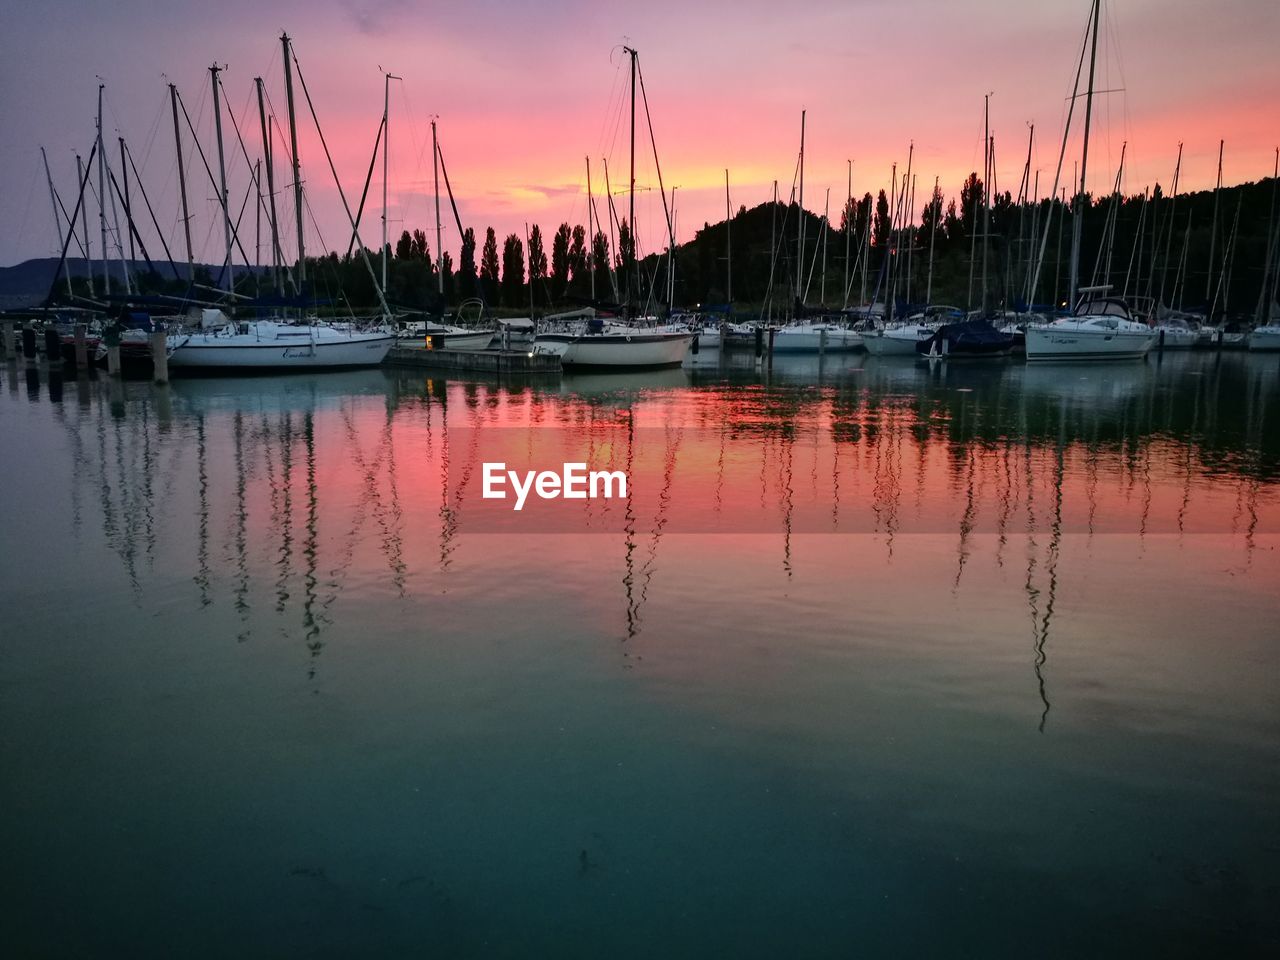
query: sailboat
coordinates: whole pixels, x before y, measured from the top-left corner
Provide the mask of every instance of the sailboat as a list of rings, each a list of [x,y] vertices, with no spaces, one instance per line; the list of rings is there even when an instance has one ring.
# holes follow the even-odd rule
[[[1158,340],[1159,331],[1134,319],[1123,298],[1109,296],[1110,285],[1078,288],[1078,279],[1083,211],[1086,201],[1086,174],[1101,0],[1093,0],[1091,15],[1091,46],[1079,186],[1075,201],[1071,262],[1071,294],[1078,297],[1073,315],[1043,324],[1029,324],[1026,333],[1026,357],[1028,361],[1053,360],[1130,360],[1144,358]],[[1042,262],[1052,213],[1046,220],[1040,258]],[[1063,154],[1070,128],[1071,112],[1069,108],[1063,142]],[[1059,175],[1063,158],[1060,154]],[[1076,79],[1078,91],[1079,70]]]
[[[988,267],[989,253],[989,235],[991,219],[990,198],[994,159],[993,143],[989,131],[989,95],[984,100],[984,124],[986,131],[984,149],[982,276],[981,309],[964,318],[941,324],[927,339],[918,340],[914,346],[918,355],[930,359],[989,359],[1007,357],[1012,353],[1015,341],[1015,333],[997,328],[992,321],[993,314],[989,307]]]
[[[557,323],[544,323],[534,337],[534,351],[557,355],[565,367],[629,368],[674,366],[681,364],[696,334],[685,325],[645,326],[629,322],[607,321],[603,318],[593,316]],[[630,47],[623,47],[630,59],[631,95],[630,151],[632,172],[629,195],[630,210],[628,222],[635,231],[635,162],[635,107],[638,73],[638,52]],[[675,247],[674,231],[659,170],[659,184],[667,217],[668,236],[671,252]]]
[[[292,322],[279,318],[222,323],[171,338],[169,364],[173,368],[225,369],[305,369],[374,366],[381,363],[395,342],[395,335],[385,327],[362,329],[354,323],[327,324],[312,318]],[[302,183],[299,166],[292,77],[290,37],[281,34],[291,142],[297,230],[299,281],[305,282],[306,261],[304,249]],[[227,294],[234,295],[232,269],[232,222],[228,205],[222,139],[219,66],[210,67],[220,178],[219,198],[223,214],[226,245]],[[269,142],[264,141],[268,170],[272,167]],[[372,273],[363,243],[360,251]],[[380,300],[383,289],[374,278]],[[383,298],[384,317],[390,315]]]

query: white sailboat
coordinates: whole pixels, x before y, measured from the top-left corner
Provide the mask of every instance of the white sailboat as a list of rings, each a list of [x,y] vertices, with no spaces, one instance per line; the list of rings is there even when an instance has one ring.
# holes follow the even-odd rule
[[[1091,48],[1078,190],[1074,203],[1074,218],[1071,257],[1071,289],[1073,297],[1078,296],[1074,315],[1047,323],[1029,324],[1026,330],[1026,357],[1028,361],[1053,360],[1130,360],[1144,358],[1159,338],[1158,331],[1146,324],[1134,320],[1124,299],[1107,296],[1110,285],[1080,288],[1078,284],[1083,208],[1087,201],[1086,176],[1101,0],[1094,0],[1090,16]],[[1047,217],[1040,253],[1042,263],[1051,217]],[[1063,150],[1070,130],[1071,111],[1069,107]],[[1035,289],[1040,267],[1038,262],[1031,289]],[[1058,175],[1062,174],[1062,158],[1060,154]],[[1074,94],[1078,91],[1078,72]]]
[[[676,366],[682,363],[695,334],[685,323],[665,325],[646,324],[644,317],[628,322],[607,321],[595,316],[556,322],[544,322],[534,337],[534,352],[555,354],[567,368],[646,368]],[[631,168],[634,172],[635,144],[634,135],[638,64],[638,52],[629,46],[623,48],[630,58],[631,88]],[[676,245],[674,227],[659,169],[659,184],[667,221],[668,254],[673,256]],[[634,192],[634,174],[629,189],[630,213],[627,221],[635,230]],[[668,305],[673,295],[668,277]]]
[[[296,368],[303,369],[375,366],[381,363],[395,342],[394,335],[384,330],[363,331],[355,328],[313,323],[291,324],[270,320],[261,320],[226,325],[220,329],[177,336],[169,360],[170,367],[196,369],[229,369],[238,368],[271,369]]]
[[[866,331],[863,335],[863,343],[868,353],[875,356],[901,355],[914,357],[917,353],[917,344],[930,338],[937,329],[922,322],[908,322],[889,326],[879,330]]]
[[[534,352],[553,354],[560,357],[563,367],[605,367],[622,368],[675,366],[682,363],[694,336],[693,331],[633,326],[594,319],[580,322],[558,329],[548,329],[535,335]]]
[[[1124,301],[1119,298],[1105,296],[1107,287],[1080,289],[1081,297],[1074,315],[1047,323],[1029,325],[1026,332],[1026,356],[1029,361],[1048,360],[1130,360],[1144,358],[1160,337],[1158,331],[1144,323],[1133,320]]]
[[[838,323],[802,321],[781,326],[774,331],[773,346],[774,353],[793,353],[846,352],[861,349],[864,343],[863,335]]]
[[[1280,322],[1274,319],[1264,325],[1255,327],[1248,336],[1248,350],[1253,351],[1273,351],[1280,350]],[[1277,311],[1273,307],[1273,316]]]
[[[395,342],[395,335],[385,326],[362,328],[353,323],[322,323],[311,317],[294,322],[279,318],[220,323],[226,316],[221,314],[216,326],[208,327],[209,316],[197,331],[173,337],[168,365],[175,368],[219,370],[248,369],[308,369],[374,366],[381,363]],[[294,171],[295,206],[297,211],[299,279],[305,281],[305,257],[302,212],[301,179],[298,172],[290,39],[282,34],[285,80]],[[228,295],[234,293],[231,272],[233,227],[228,206],[222,144],[219,66],[211,67],[213,101],[220,176],[219,191],[224,220]],[[380,287],[363,244],[358,244],[382,305],[384,319],[390,315],[383,294],[385,287],[385,256],[383,282]],[[360,239],[352,220],[357,243]]]

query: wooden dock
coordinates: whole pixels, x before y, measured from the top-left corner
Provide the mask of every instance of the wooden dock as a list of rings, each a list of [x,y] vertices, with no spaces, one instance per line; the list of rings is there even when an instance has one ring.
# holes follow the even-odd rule
[[[396,345],[387,356],[385,362],[394,365],[499,375],[542,376],[561,376],[562,368],[559,357],[548,354],[539,354],[528,351],[474,350],[432,350],[422,346]]]

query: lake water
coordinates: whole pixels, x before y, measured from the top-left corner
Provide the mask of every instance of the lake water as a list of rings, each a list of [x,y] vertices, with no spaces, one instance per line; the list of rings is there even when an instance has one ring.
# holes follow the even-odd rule
[[[454,380],[408,370],[172,383],[51,382],[14,364],[0,370],[3,640],[0,649],[0,839],[6,956],[518,957],[1271,955],[1280,945],[1280,364],[1275,357],[1194,353],[1117,366],[925,365],[862,356],[776,359],[771,372],[749,364],[525,384]],[[577,459],[629,472],[627,499],[512,505],[480,498],[482,462],[500,459],[522,469]]]

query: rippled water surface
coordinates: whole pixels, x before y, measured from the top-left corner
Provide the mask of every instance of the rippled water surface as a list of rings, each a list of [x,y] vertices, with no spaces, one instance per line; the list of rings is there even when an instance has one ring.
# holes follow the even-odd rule
[[[1280,817],[1280,363],[1267,356],[1175,354],[1122,366],[919,365],[866,357],[777,359],[771,372],[743,365],[526,383],[449,380],[405,370],[172,383],[50,382],[47,372],[0,367],[3,641],[0,645],[0,832],[5,952],[13,956],[1042,956],[1269,953],[1280,946]],[[520,470],[579,460],[629,473],[628,498],[529,505],[481,500],[482,463],[499,459]]]

